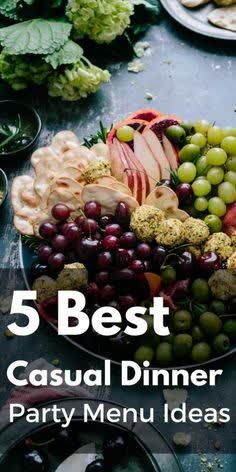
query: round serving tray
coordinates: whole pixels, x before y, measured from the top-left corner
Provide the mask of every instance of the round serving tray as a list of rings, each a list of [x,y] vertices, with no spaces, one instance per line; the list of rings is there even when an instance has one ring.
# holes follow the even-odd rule
[[[135,460],[140,469],[149,472],[183,472],[182,467],[177,458],[171,446],[161,433],[153,425],[142,423],[139,418],[134,426],[132,422],[127,423],[126,427],[118,424],[114,425],[106,421],[103,423],[96,421],[85,423],[83,413],[84,403],[89,403],[90,408],[95,411],[99,404],[103,403],[105,412],[110,409],[116,407],[121,413],[124,407],[118,404],[111,402],[103,402],[100,400],[72,398],[60,400],[56,403],[58,408],[65,408],[67,411],[74,407],[76,412],[72,421],[73,429],[78,423],[78,430],[81,446],[89,442],[101,443],[104,437],[113,432],[123,431],[124,433],[132,431],[132,438],[135,448]],[[1,442],[0,461],[1,471],[6,463],[9,471],[14,469],[17,472],[19,466],[17,454],[12,454],[12,450],[18,446],[24,439],[37,433],[41,433],[46,428],[55,428],[55,423],[49,418],[48,422],[43,425],[27,423],[25,416],[10,424],[3,429],[0,436]],[[42,409],[54,404],[55,402],[48,402],[48,403],[37,405],[37,409],[40,415]],[[52,466],[54,471],[57,465],[55,462]]]
[[[208,14],[217,7],[213,2],[213,1],[206,5],[201,6],[197,8],[191,9],[187,8],[182,5],[180,0],[160,0],[165,10],[179,23],[194,32],[208,37],[219,39],[227,40],[236,41],[236,32],[231,31],[217,27],[211,24],[208,20]]]
[[[19,252],[20,266],[23,274],[23,278],[26,286],[28,290],[32,290],[30,284],[27,274],[31,266],[32,262],[32,252],[29,248],[24,246],[20,236],[19,243]],[[226,354],[212,358],[208,361],[201,364],[194,364],[177,366],[173,366],[166,369],[169,370],[181,368],[190,369],[212,365],[210,364],[221,361],[235,353],[236,353],[236,344]],[[90,355],[94,356],[99,359],[105,361],[107,358],[107,356],[104,356],[89,349],[73,339],[73,336],[64,336],[64,338],[76,347],[82,350]],[[53,329],[57,332],[57,326],[47,321],[48,325],[49,323]],[[112,364],[120,365],[121,362],[111,359]],[[152,369],[152,367],[149,368]]]

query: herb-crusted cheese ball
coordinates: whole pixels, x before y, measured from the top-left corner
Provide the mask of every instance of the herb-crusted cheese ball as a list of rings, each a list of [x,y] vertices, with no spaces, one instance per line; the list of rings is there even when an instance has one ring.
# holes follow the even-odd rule
[[[178,220],[173,218],[173,219],[164,220],[159,226],[159,227],[156,232],[156,239],[157,243],[158,243],[165,246],[172,246],[180,244],[183,242],[183,224],[182,222]]]
[[[88,284],[88,275],[87,270],[83,264],[79,263],[74,263],[65,265],[64,269],[60,272],[58,276],[56,281],[57,289],[60,290],[78,290],[82,287]]]
[[[232,253],[232,254],[227,261],[227,268],[230,269],[236,269],[236,251]]]
[[[234,245],[236,251],[236,231],[234,231],[231,236],[231,243],[233,247]]]
[[[33,284],[32,288],[37,291],[37,301],[40,303],[44,301],[51,297],[56,296],[57,292],[57,285],[55,280],[50,277],[46,275],[42,275],[33,282]]]
[[[155,238],[159,225],[164,221],[165,215],[163,211],[151,206],[147,205],[142,205],[135,210],[132,214],[131,218],[130,227],[134,232],[139,239],[150,242]]]
[[[98,158],[95,160],[90,161],[83,174],[83,176],[88,184],[93,182],[98,178],[102,176],[111,175],[111,169],[110,165],[108,161],[102,158]]]
[[[222,232],[218,232],[220,233],[215,233],[210,236],[206,243],[204,247],[204,252],[214,252],[216,253],[224,260],[228,259],[232,254],[233,252],[233,248],[231,244],[231,240],[229,236]]]
[[[215,272],[213,274],[208,281],[211,291],[213,297],[224,301],[229,300],[236,296],[236,280],[235,271],[222,269]]]
[[[183,237],[186,242],[198,245],[206,241],[209,236],[210,232],[208,227],[206,223],[200,219],[197,219],[190,217],[183,224]]]

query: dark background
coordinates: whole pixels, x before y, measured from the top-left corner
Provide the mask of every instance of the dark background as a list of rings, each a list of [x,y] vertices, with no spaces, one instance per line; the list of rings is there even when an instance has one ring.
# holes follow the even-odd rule
[[[42,146],[49,143],[54,133],[60,130],[67,129],[75,131],[81,139],[97,131],[100,119],[107,126],[139,108],[152,107],[167,113],[173,113],[185,119],[206,118],[223,126],[231,125],[236,126],[236,63],[235,59],[236,51],[235,43],[221,42],[198,36],[186,30],[172,20],[164,13],[160,25],[151,28],[144,38],[151,43],[151,55],[144,58],[145,71],[138,74],[127,73],[127,62],[120,62],[107,63],[112,76],[111,80],[97,95],[80,102],[71,103],[48,99],[42,91],[19,94],[18,98],[35,106],[40,114],[43,122],[43,130],[38,144]],[[33,360],[43,356],[50,362],[56,359],[60,360],[60,367],[74,369],[79,368],[102,367],[101,362],[77,349],[61,338],[43,321],[37,333],[27,338],[7,339],[4,334],[5,327],[9,322],[8,316],[0,314],[1,329],[0,334],[0,404],[4,404],[11,387],[6,381],[6,369],[11,362],[18,359]],[[216,367],[225,369],[217,388],[188,389],[188,407],[233,406],[233,392],[236,379],[234,357]],[[97,392],[99,397],[110,399],[129,405],[162,408],[163,402],[162,388],[148,389],[122,390],[118,382],[119,377],[114,366],[114,383],[112,392],[104,389]],[[2,209],[0,217],[0,268],[19,267],[18,248],[18,236],[12,224],[12,210],[9,199]],[[228,425],[211,432],[201,425],[199,429],[200,446],[199,451],[206,450],[214,452],[214,439],[221,439],[223,447],[230,430]],[[14,167],[6,169],[10,184],[13,176],[29,172],[30,166],[28,159],[24,162],[17,161]],[[197,455],[189,455],[182,459],[186,472],[194,467],[198,471],[207,466],[200,465],[201,458]],[[175,431],[185,431],[185,426],[163,425],[162,430],[170,440]],[[233,456],[223,456],[224,470],[233,471],[236,467]],[[155,98],[149,102],[145,97],[145,91],[151,92]],[[6,92],[2,92],[2,98],[6,98]],[[209,445],[205,445],[209,437]]]

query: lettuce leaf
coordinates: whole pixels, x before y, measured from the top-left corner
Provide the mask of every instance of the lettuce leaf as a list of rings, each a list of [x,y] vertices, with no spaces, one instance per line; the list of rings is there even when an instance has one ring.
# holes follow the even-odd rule
[[[53,69],[57,69],[58,66],[68,64],[74,64],[78,62],[81,58],[83,54],[83,49],[77,44],[73,41],[72,40],[68,40],[63,47],[56,51],[51,54],[47,55],[44,59],[45,59],[46,63],[50,64],[53,68]]]
[[[59,50],[65,44],[69,37],[71,31],[72,25],[65,20],[50,20],[40,18],[26,21],[6,27],[0,29],[0,43],[6,53],[14,55],[33,54],[39,54],[46,55],[51,54],[55,51]]]

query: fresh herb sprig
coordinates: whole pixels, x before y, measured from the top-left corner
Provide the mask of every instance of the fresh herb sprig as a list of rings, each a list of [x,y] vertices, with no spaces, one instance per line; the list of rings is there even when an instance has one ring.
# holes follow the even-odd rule
[[[36,236],[22,235],[21,234],[21,238],[23,245],[27,247],[33,251],[37,251],[37,250],[39,247],[43,242],[44,241],[40,238]]]
[[[17,114],[17,121],[16,125],[10,125],[4,124],[0,125],[0,152],[7,152],[15,148],[24,146],[28,144],[32,138],[28,132],[27,134],[27,129],[23,126],[20,114]]]
[[[104,126],[102,122],[100,120],[100,128],[96,135],[92,135],[89,137],[88,138],[84,138],[84,145],[88,148],[90,149],[93,145],[98,143],[100,141],[104,143],[106,143],[107,137],[109,133],[113,126],[113,125],[108,129]]]

